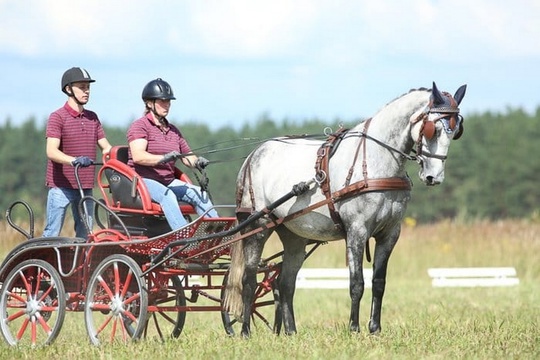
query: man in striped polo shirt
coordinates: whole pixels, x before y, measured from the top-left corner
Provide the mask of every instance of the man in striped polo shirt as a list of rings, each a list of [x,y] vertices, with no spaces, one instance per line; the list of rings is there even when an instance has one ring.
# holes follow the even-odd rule
[[[93,166],[98,144],[104,154],[108,153],[111,147],[96,113],[85,109],[90,93],[90,83],[95,82],[84,68],[74,67],[64,73],[61,80],[61,89],[68,97],[67,101],[64,106],[52,113],[48,120],[46,128],[46,152],[48,158],[46,176],[46,186],[49,187],[46,210],[47,214],[43,237],[59,236],[68,207],[71,205],[75,226],[76,237],[87,238],[87,229],[82,216],[88,215],[87,224],[91,229],[93,207],[91,202],[86,202],[86,214],[80,214],[78,209],[81,196],[81,191],[75,177],[75,168],[77,166],[82,192],[86,196],[92,195],[95,178],[95,170]]]

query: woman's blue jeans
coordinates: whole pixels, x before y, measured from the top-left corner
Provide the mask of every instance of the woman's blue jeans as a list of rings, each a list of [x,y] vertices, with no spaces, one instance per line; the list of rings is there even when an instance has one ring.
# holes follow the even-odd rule
[[[143,178],[152,199],[160,204],[169,225],[173,231],[185,226],[187,222],[182,213],[178,202],[180,201],[191,204],[199,215],[201,215],[208,211],[206,217],[219,217],[207,194],[203,195],[199,187],[176,179],[166,186],[152,179]]]

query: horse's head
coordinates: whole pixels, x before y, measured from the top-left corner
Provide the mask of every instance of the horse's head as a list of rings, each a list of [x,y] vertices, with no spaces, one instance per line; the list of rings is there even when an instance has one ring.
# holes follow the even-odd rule
[[[444,179],[444,168],[450,143],[452,139],[457,140],[463,133],[463,119],[459,112],[459,105],[465,95],[466,85],[462,85],[456,92],[453,97],[449,93],[439,91],[435,83],[433,83],[432,93],[428,105],[411,116],[411,135],[417,146],[417,160],[421,167],[419,174],[420,179],[427,185],[436,185],[442,183]]]

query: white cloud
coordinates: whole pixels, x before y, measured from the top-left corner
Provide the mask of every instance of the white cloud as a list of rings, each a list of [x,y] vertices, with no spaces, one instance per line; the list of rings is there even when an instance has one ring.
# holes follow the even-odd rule
[[[193,1],[161,0],[154,2],[139,0],[95,0],[84,2],[73,0],[0,0],[0,63],[10,90],[0,91],[0,122],[8,114],[21,117],[31,114],[48,115],[52,103],[61,102],[64,96],[57,90],[60,74],[69,66],[85,66],[98,81],[92,99],[92,108],[104,107],[104,117],[119,121],[140,110],[140,89],[151,77],[160,76],[172,82],[182,105],[179,116],[212,120],[247,118],[267,110],[280,116],[371,114],[371,110],[411,87],[430,86],[432,79],[451,88],[468,82],[467,107],[481,110],[493,106],[523,104],[530,109],[537,106],[538,98],[534,90],[538,82],[538,72],[540,28],[536,19],[540,16],[540,1],[536,0],[379,0],[375,1],[327,0],[197,0]],[[508,83],[520,83],[513,92],[508,91]]]
[[[540,2],[533,0],[515,1],[468,0],[356,1],[277,0],[271,1],[237,0],[215,0],[183,2],[168,0],[152,4],[142,0],[134,0],[81,2],[69,0],[49,0],[7,1],[0,1],[0,21],[4,30],[0,36],[0,48],[5,52],[32,56],[63,53],[77,53],[101,56],[124,56],[141,51],[146,47],[163,49],[165,45],[179,53],[222,58],[269,58],[315,52],[326,54],[338,51],[345,56],[375,56],[379,53],[402,53],[430,57],[458,56],[445,52],[449,47],[453,50],[464,49],[467,54],[508,57],[540,55],[540,48],[532,45],[540,36],[536,19],[540,12]]]

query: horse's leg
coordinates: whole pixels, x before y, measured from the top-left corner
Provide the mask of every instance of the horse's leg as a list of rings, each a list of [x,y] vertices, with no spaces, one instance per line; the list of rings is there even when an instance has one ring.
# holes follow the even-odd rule
[[[350,285],[349,289],[351,301],[351,305],[349,323],[349,329],[353,332],[360,332],[359,320],[360,308],[360,303],[363,296],[365,287],[363,273],[363,253],[365,245],[364,239],[367,238],[366,231],[364,227],[362,230],[354,229],[349,229],[347,233],[347,245],[346,243],[348,264],[350,275]]]
[[[266,230],[257,233],[243,240],[244,244],[243,251],[244,251],[245,267],[243,279],[242,297],[243,301],[243,320],[241,334],[244,337],[249,337],[251,332],[250,330],[250,326],[252,311],[252,305],[254,300],[255,292],[257,288],[257,277],[258,269],[264,245],[271,232],[271,231]],[[262,224],[261,222],[257,222],[252,225],[253,229]],[[249,227],[246,231],[250,231]]]
[[[374,254],[373,267],[372,296],[371,312],[370,314],[369,329],[370,333],[380,333],[381,329],[381,314],[382,304],[386,283],[387,269],[389,258],[398,239],[400,234],[400,225],[397,225],[388,233],[376,236],[376,242]]]
[[[276,229],[284,248],[283,260],[280,274],[278,278],[279,300],[279,305],[281,312],[281,320],[283,323],[285,335],[291,335],[297,332],[294,314],[294,308],[293,303],[296,284],[296,279],[298,272],[302,265],[305,259],[305,248],[308,240],[293,233],[284,226],[281,226]]]

